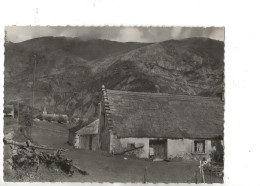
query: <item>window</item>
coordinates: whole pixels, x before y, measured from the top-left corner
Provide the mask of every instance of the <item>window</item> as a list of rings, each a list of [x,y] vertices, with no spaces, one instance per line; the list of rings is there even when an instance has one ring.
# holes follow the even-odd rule
[[[203,140],[199,140],[201,141],[194,141],[194,153],[205,153],[205,141]]]
[[[135,143],[128,143],[127,146],[128,149],[134,149],[135,147]]]

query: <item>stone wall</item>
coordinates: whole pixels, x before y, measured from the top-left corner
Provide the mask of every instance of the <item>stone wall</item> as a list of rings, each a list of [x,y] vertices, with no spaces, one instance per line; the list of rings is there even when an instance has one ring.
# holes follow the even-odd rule
[[[92,150],[96,150],[98,147],[98,135],[84,135],[80,135],[79,138],[79,146],[78,148],[82,149]],[[90,148],[90,137],[92,136],[91,147],[91,149]]]

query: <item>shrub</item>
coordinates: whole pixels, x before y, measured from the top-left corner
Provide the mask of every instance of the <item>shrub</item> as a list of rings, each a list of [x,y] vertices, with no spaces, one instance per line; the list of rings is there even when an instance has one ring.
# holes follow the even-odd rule
[[[50,116],[46,116],[45,119],[46,121],[51,122],[52,121],[52,117]]]
[[[28,138],[30,139],[31,137],[31,130],[33,123],[33,116],[31,108],[30,108],[27,106],[26,106],[21,110],[18,123],[21,125],[24,130],[23,131],[24,135]]]
[[[57,120],[58,123],[67,123],[67,119],[65,117],[61,116],[59,116]]]
[[[216,149],[212,151],[210,155],[211,155],[211,159],[216,162],[221,163],[223,163],[224,159],[224,150],[223,146],[219,140],[214,140],[210,143],[212,143],[212,146]]]
[[[42,120],[44,119],[44,116],[41,114],[40,114],[36,116],[37,119]]]
[[[56,122],[58,121],[58,116],[51,116],[51,121]]]
[[[217,151],[213,151],[213,153],[212,151],[210,155],[212,160],[218,163],[223,163],[224,161],[224,154],[221,152]]]

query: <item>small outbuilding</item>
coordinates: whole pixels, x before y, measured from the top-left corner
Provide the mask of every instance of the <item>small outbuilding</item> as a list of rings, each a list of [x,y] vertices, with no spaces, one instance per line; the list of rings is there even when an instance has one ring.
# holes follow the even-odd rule
[[[14,118],[14,108],[13,104],[11,105],[4,105],[4,116],[6,117],[10,117]]]
[[[69,129],[69,138],[68,142],[76,148],[83,149],[92,150],[96,150],[98,147],[98,133],[99,119],[94,120],[96,121],[91,122],[83,123]]]

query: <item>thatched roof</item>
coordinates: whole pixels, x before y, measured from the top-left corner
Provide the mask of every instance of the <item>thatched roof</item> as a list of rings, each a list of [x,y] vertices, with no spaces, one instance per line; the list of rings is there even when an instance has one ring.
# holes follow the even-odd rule
[[[94,134],[98,134],[99,120],[98,118],[97,120],[93,121],[93,122],[77,131],[76,134],[81,135],[87,135]]]
[[[202,138],[206,139],[213,138],[223,138],[224,116],[224,102],[218,98],[214,98],[195,96],[188,96],[174,95],[162,93],[151,93],[131,92],[125,91],[105,90],[104,95],[103,95],[109,116],[113,132],[119,137],[140,137],[175,138]]]
[[[14,110],[14,106],[12,105],[4,105],[4,112],[12,112],[10,111]]]
[[[78,124],[73,127],[69,128],[69,131],[73,133],[75,133],[81,129],[91,124],[93,124],[91,123],[96,121],[96,119],[95,118],[91,118],[87,120],[81,120],[77,123]]]
[[[86,124],[79,124],[73,127],[69,128],[69,132],[75,133],[82,128],[86,126]]]

